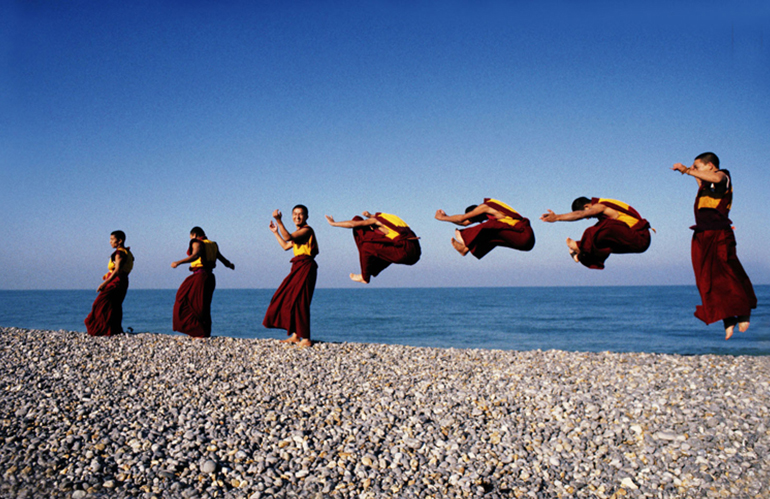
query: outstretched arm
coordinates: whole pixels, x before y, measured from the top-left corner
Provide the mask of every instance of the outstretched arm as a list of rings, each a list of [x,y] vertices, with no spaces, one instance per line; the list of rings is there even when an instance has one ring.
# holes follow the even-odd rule
[[[279,209],[275,209],[272,215],[276,222],[278,228],[283,239],[288,241],[291,240],[291,235],[284,225],[282,221],[282,215]]]
[[[723,182],[726,178],[726,173],[719,171],[709,171],[699,170],[694,167],[687,167],[683,164],[677,163],[670,169],[679,172],[684,175],[686,174],[696,178],[699,182],[703,181],[716,184]]]
[[[467,226],[471,224],[471,220],[480,215],[487,214],[494,215],[497,219],[499,212],[491,208],[485,204],[481,204],[469,212],[462,214],[448,216],[445,211],[440,209],[436,211],[435,218],[438,220],[453,223],[462,226]]]
[[[228,260],[219,252],[217,254],[217,259],[222,262],[224,266],[233,270],[235,269],[235,265]]]
[[[325,215],[327,222],[331,225],[335,227],[349,228],[353,228],[365,226],[375,225],[379,223],[376,218],[369,218],[361,220],[350,220],[337,222],[330,215]],[[364,214],[366,217],[368,212],[364,212]]]
[[[540,220],[551,223],[558,221],[574,221],[597,216],[598,215],[604,212],[607,207],[599,203],[597,203],[584,210],[573,211],[573,212],[562,214],[557,214],[549,209],[546,214],[541,215]]]
[[[201,256],[202,246],[201,242],[194,241],[192,244],[192,248],[191,255],[184,259],[172,262],[171,267],[175,268],[180,265],[192,262],[196,260]]]

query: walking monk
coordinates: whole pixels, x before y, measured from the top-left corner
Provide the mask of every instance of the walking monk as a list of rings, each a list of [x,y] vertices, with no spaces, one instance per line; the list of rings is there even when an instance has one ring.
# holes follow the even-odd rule
[[[202,228],[196,226],[190,232],[190,241],[186,258],[172,263],[170,267],[175,268],[181,264],[190,263],[190,270],[192,274],[184,280],[177,292],[173,312],[173,330],[187,334],[192,337],[202,338],[211,336],[212,321],[211,316],[211,304],[216,284],[216,279],[213,273],[217,260],[221,261],[224,266],[234,270],[235,266],[220,253],[217,243],[207,239],[206,235]]]
[[[295,232],[289,233],[282,221],[282,213],[276,209],[272,215],[276,222],[271,221],[269,227],[275,236],[278,243],[284,250],[292,249],[294,256],[291,260],[292,266],[289,274],[283,281],[273,296],[262,324],[267,328],[285,329],[290,337],[282,341],[288,343],[295,343],[302,347],[312,346],[310,335],[310,308],[317,277],[317,264],[314,259],[319,252],[317,241],[313,229],[307,224],[308,210],[306,206],[299,204],[292,209],[292,219],[296,227]]]
[[[463,230],[455,229],[455,236],[451,241],[452,245],[463,257],[469,252],[478,259],[482,258],[494,248],[500,246],[525,251],[529,251],[534,247],[535,241],[534,233],[527,218],[522,217],[518,212],[503,202],[486,197],[481,205],[472,205],[467,207],[464,214],[448,216],[444,210],[438,209],[434,217],[439,220],[453,223],[462,227],[477,223],[479,224]]]
[[[569,251],[574,260],[591,269],[603,269],[605,261],[611,253],[644,253],[650,245],[650,224],[633,208],[627,204],[613,199],[579,197],[572,202],[572,212],[564,214],[556,214],[550,210],[539,218],[544,222],[573,221],[589,218],[595,218],[599,220],[595,225],[585,230],[580,241],[575,241],[570,238],[566,240]]]
[[[109,336],[123,333],[122,324],[123,311],[122,306],[129,284],[128,276],[133,267],[134,258],[129,248],[124,247],[126,237],[123,231],[118,230],[111,233],[110,238],[110,244],[115,250],[112,254],[108,263],[108,273],[103,276],[103,281],[97,289],[99,293],[93,304],[91,312],[85,320],[88,334],[92,336]]]
[[[751,310],[757,307],[757,300],[752,285],[737,256],[735,236],[728,217],[732,202],[733,189],[729,170],[719,170],[719,159],[714,153],[706,152],[696,157],[691,168],[677,162],[671,169],[695,177],[698,187],[694,208],[696,224],[690,228],[694,230],[691,246],[692,262],[697,286],[703,303],[696,307],[695,316],[708,325],[722,319],[727,339],[732,336],[736,325],[741,333],[749,328]]]
[[[376,276],[392,263],[408,265],[413,265],[420,259],[421,249],[418,238],[405,222],[397,216],[379,212],[372,215],[367,211],[363,211],[364,218],[357,216],[347,221],[337,222],[330,216],[326,215],[327,220],[333,227],[353,228],[353,236],[359,252],[361,274],[350,273],[350,277],[353,281],[368,284],[372,276]]]

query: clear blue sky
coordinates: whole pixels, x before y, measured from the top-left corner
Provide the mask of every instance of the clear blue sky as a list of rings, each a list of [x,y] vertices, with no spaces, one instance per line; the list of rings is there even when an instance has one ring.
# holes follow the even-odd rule
[[[190,227],[200,224],[237,268],[217,270],[219,287],[275,288],[288,271],[290,254],[282,251],[267,228],[273,208],[289,214],[294,204],[305,203],[320,243],[318,287],[358,286],[346,276],[359,268],[350,230],[329,227],[323,214],[346,220],[364,210],[396,213],[422,237],[423,259],[413,267],[393,266],[373,281],[372,287],[694,284],[689,254],[695,181],[668,170],[676,161],[690,164],[697,153],[715,151],[733,175],[736,196],[732,212],[741,260],[755,283],[770,283],[768,216],[770,125],[770,8],[766,2],[736,2],[726,11],[716,2],[530,2],[250,2],[246,1],[8,2],[0,5],[0,205],[2,225],[0,289],[96,288],[105,270],[111,230],[123,229],[136,258],[132,288],[176,288],[188,273],[169,264],[185,255]],[[566,252],[565,237],[577,238],[591,222],[545,224],[537,219],[548,208],[564,213],[579,195],[617,198],[634,206],[659,230],[646,254],[611,256],[604,271],[592,271],[573,263]],[[529,254],[500,248],[481,260],[459,256],[449,244],[455,226],[433,220],[437,208],[455,214],[489,196],[506,201],[532,220],[538,243]]]

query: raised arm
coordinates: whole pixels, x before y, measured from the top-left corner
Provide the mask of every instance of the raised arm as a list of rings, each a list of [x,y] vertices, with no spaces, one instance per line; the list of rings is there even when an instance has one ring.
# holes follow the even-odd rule
[[[275,209],[272,215],[276,222],[280,234],[285,241],[291,241],[291,235],[284,225],[282,221],[282,215],[279,209]]]
[[[269,229],[274,235],[278,243],[284,250],[290,250],[293,246],[293,241],[289,240],[287,241],[281,234],[277,225],[272,221],[271,221],[269,225]]]
[[[180,265],[192,262],[198,259],[201,255],[203,248],[202,243],[197,241],[193,241],[191,255],[181,260],[176,261],[171,263],[171,268],[176,268]]]
[[[438,220],[453,223],[462,226],[467,226],[473,223],[472,220],[477,217],[484,214],[490,214],[498,218],[502,218],[502,214],[496,210],[493,209],[485,204],[481,204],[469,212],[463,214],[451,215],[452,216],[447,215],[445,211],[440,209],[436,211],[435,218]]]
[[[702,170],[695,167],[687,167],[681,163],[675,163],[671,169],[671,170],[680,172],[683,175],[689,175],[697,179],[699,184],[703,182],[718,184],[726,180],[726,174],[718,170]]]

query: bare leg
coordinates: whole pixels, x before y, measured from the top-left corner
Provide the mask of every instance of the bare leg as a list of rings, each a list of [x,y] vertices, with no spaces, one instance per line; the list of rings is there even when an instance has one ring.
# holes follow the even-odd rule
[[[302,338],[301,341],[298,342],[298,347],[303,348],[311,347],[312,345],[312,341],[308,338]]]
[[[368,281],[364,280],[361,274],[356,274],[350,273],[352,274],[349,274],[350,279],[356,282],[362,283],[364,284],[368,284]]]
[[[738,320],[734,317],[730,317],[723,320],[723,324],[725,328],[725,340],[729,340],[732,336],[734,334],[734,330]]]
[[[572,257],[575,262],[579,263],[579,258],[580,250],[578,246],[577,242],[570,238],[566,238],[566,242],[569,249],[570,256]]]
[[[748,316],[738,316],[737,320],[738,322],[738,326],[739,332],[744,332],[749,328],[750,322],[750,316],[746,315]]]
[[[461,232],[459,229],[455,229],[455,238],[458,242],[464,246],[466,246],[463,238],[462,237]]]
[[[280,341],[283,343],[298,343],[300,342],[300,338],[298,337],[296,333],[292,333],[290,337]]]
[[[465,256],[469,251],[469,249],[462,243],[458,241],[454,238],[452,238],[451,241],[453,247],[463,256]]]

